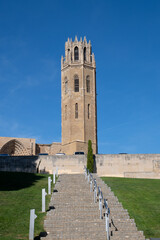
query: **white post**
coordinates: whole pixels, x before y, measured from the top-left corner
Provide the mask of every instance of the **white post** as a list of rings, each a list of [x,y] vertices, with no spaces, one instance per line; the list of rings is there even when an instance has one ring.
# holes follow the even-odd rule
[[[100,215],[100,219],[102,219],[102,196],[100,191],[99,200],[99,205]]]
[[[84,172],[85,174],[85,179],[87,179],[87,170],[86,167],[84,171],[86,172]]]
[[[48,194],[45,192],[45,188],[43,189],[42,190],[42,212],[45,212],[45,196]]]
[[[37,217],[37,215],[35,213],[35,209],[31,209],[30,212],[30,219],[29,234],[29,240],[33,240],[34,238],[34,224],[35,220]]]
[[[50,196],[51,192],[51,181],[52,183],[51,177],[48,177],[48,193]]]
[[[90,181],[90,192],[92,192],[92,178]]]
[[[99,211],[100,209],[100,197],[101,191],[100,187],[98,187],[98,191],[99,201]]]
[[[96,180],[94,180],[94,203],[96,203],[97,190]]]
[[[94,203],[96,203],[96,193],[97,195],[96,191],[96,187],[95,185],[94,194]]]
[[[88,172],[88,184],[90,179],[90,174]]]
[[[56,167],[56,175],[58,178],[58,167]]]
[[[55,175],[56,175],[54,170],[53,175],[53,184],[57,183],[56,182],[56,178]]]
[[[109,240],[110,239],[109,234],[109,214],[107,213],[107,209],[106,211],[106,228],[107,236],[107,240]]]

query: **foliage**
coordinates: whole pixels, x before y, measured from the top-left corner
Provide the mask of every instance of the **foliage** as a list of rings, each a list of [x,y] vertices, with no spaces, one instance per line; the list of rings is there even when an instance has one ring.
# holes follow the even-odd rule
[[[29,225],[30,209],[35,209],[35,213],[37,217],[35,221],[35,236],[37,236],[44,231],[43,226],[44,216],[47,214],[41,212],[42,206],[42,200],[41,196],[42,192],[42,188],[45,188],[47,193],[48,185],[48,175],[27,173],[0,172],[0,183],[1,181],[0,190],[0,239],[7,240],[28,239],[29,231]],[[46,209],[49,204],[50,196],[46,195]]]
[[[138,179],[116,178],[104,177],[102,178],[108,186],[110,186],[115,195],[117,196],[120,202],[122,202],[124,208],[128,210],[131,218],[134,218],[138,229],[144,231],[145,237],[147,238],[151,237],[156,238],[160,237],[160,207],[159,203],[160,199],[160,179]]]
[[[87,162],[87,169],[92,173],[93,173],[94,167],[94,161],[93,156],[92,143],[90,139],[88,142],[88,147]]]

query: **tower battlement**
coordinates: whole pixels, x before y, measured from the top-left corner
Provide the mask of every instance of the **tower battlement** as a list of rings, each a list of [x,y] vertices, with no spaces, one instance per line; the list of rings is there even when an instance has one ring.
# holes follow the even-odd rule
[[[85,36],[82,42],[82,37],[81,37],[79,42],[77,36],[75,36],[75,40],[73,41],[71,41],[73,40],[68,38],[68,41],[66,41],[65,46],[65,57],[62,56],[61,61],[61,69],[71,64],[88,64],[92,66],[92,67],[96,67],[94,53],[92,53],[92,50],[91,41],[87,42],[87,40]]]

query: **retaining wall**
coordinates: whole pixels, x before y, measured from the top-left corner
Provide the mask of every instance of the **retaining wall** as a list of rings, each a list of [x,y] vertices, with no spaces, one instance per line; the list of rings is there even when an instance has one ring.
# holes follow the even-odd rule
[[[100,176],[108,176],[121,177],[142,178],[159,178],[160,180],[160,154],[106,154],[104,155],[96,155],[96,162],[97,174]]]
[[[160,179],[160,154],[107,154],[103,155],[95,155],[95,167],[96,171],[99,176],[127,177],[134,178],[155,178]],[[86,155],[81,155],[77,156],[73,155],[55,156],[57,155],[49,156],[42,155],[40,156],[28,156],[0,157],[0,171],[9,171],[30,172],[53,173],[56,169],[57,166],[60,174],[67,173],[65,174],[74,173],[83,173],[83,168],[87,161]]]
[[[68,155],[60,156],[56,155],[50,156],[41,156],[43,155],[39,156],[40,163],[39,168],[39,172],[47,172],[51,173],[56,170],[56,167],[58,167],[58,171],[60,174],[64,174],[64,173],[68,174],[75,173],[83,173],[84,164],[85,166],[86,164],[86,156],[84,155],[77,156],[73,155]]]
[[[36,173],[39,162],[38,156],[0,156],[0,171],[18,172],[27,172]]]

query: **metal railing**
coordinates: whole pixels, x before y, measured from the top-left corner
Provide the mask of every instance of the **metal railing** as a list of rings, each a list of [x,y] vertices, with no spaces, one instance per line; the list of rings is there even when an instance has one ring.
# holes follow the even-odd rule
[[[90,186],[90,192],[94,192],[94,203],[99,203],[100,219],[103,219],[102,210],[104,207],[105,211],[104,215],[105,219],[105,226],[106,230],[107,240],[110,240],[110,226],[109,222],[110,208],[109,210],[107,199],[105,199],[103,198],[103,194],[100,187],[96,185],[98,184],[97,183],[96,179],[93,178],[93,176],[85,166],[84,165],[84,170],[85,178]],[[104,203],[101,202],[105,201],[104,202]]]

